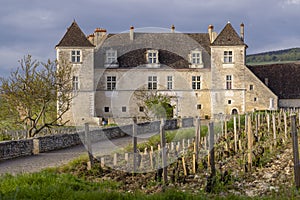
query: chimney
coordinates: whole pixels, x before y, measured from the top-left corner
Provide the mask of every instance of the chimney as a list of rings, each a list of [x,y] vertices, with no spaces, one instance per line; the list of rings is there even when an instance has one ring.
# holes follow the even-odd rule
[[[171,33],[175,33],[175,28],[174,23],[171,27]]]
[[[133,41],[134,39],[134,28],[132,25],[130,28],[130,34],[129,32],[130,38],[130,40]]]
[[[91,34],[87,36],[87,38],[91,43],[95,45],[95,40],[94,42],[95,35],[93,34]]]
[[[104,36],[106,36],[107,31],[105,30],[107,29],[101,28],[96,28],[94,31],[94,45],[96,45],[100,44],[100,43],[102,40]]]
[[[240,36],[242,40],[243,42],[244,40],[244,25],[245,24],[241,23],[240,28]]]
[[[213,41],[213,29],[214,29],[213,25],[209,25],[208,27],[208,31],[209,37],[211,44]]]

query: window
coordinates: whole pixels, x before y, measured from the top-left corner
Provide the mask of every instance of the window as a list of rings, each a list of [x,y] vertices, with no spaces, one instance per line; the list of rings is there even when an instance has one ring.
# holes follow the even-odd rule
[[[201,51],[192,51],[191,56],[191,63],[194,64],[201,64],[202,62],[202,60]]]
[[[198,104],[197,107],[198,111],[200,109],[202,109],[202,105],[200,104]]]
[[[255,87],[251,84],[249,87],[249,90],[253,90],[254,88]]]
[[[73,90],[74,91],[78,91],[79,89],[79,83],[78,76],[73,76],[72,82]]]
[[[231,100],[228,100],[228,101],[229,106],[232,102]]]
[[[157,88],[157,76],[148,76],[148,89],[151,90],[156,90]]]
[[[123,106],[122,108],[122,112],[126,112],[126,106]]]
[[[117,62],[117,51],[115,50],[107,50],[106,53],[106,64],[110,65],[112,64],[116,64]]]
[[[158,60],[158,51],[156,50],[148,50],[147,53],[147,60],[149,64],[154,64],[159,63]]]
[[[72,50],[71,53],[71,62],[76,63],[81,62],[81,51],[79,50]]]
[[[257,100],[257,97],[254,97],[254,102],[258,101]]]
[[[232,89],[232,76],[230,75],[226,75],[226,89],[228,90]]]
[[[140,112],[144,112],[144,107],[140,106],[139,109]]]
[[[104,112],[109,112],[109,107],[104,107]]]
[[[116,76],[107,76],[107,83],[106,81],[107,86],[107,90],[112,90],[116,89]]]
[[[167,76],[167,88],[168,90],[172,90],[173,88],[173,77],[171,76]]]
[[[232,51],[224,51],[224,63],[232,63],[233,61],[233,55]]]
[[[201,77],[199,76],[192,76],[192,89],[196,90],[200,89],[201,81]]]

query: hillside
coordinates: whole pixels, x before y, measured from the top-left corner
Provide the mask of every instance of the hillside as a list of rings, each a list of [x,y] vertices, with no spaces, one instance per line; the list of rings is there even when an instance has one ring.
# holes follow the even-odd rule
[[[275,51],[265,52],[256,54],[248,55],[246,58],[246,63],[250,65],[253,64],[276,63],[289,62],[293,62],[300,61],[300,48],[290,48],[292,49],[287,49]]]

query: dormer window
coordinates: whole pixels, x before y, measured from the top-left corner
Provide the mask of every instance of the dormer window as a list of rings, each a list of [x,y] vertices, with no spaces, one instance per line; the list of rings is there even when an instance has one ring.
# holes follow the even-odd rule
[[[112,49],[108,50],[106,52],[106,58],[105,63],[106,67],[118,67],[117,56],[117,51]]]
[[[203,67],[202,56],[202,51],[200,50],[194,50],[190,52],[190,63],[191,63],[190,67],[193,68],[201,68]]]
[[[77,63],[81,62],[81,51],[79,50],[72,50],[71,53],[71,62],[73,63]]]
[[[157,64],[159,63],[158,54],[158,50],[147,50],[147,60],[149,64]]]

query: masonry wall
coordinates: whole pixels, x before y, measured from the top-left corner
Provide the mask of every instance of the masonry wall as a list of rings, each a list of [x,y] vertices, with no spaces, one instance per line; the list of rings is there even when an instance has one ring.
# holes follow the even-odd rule
[[[19,157],[23,156],[27,156],[44,152],[66,148],[84,143],[84,132],[77,132],[79,133],[61,134],[53,135],[41,137],[30,139],[7,141],[0,142],[0,161]],[[124,126],[118,127],[113,127],[95,130],[90,130],[91,141],[94,142],[100,141],[104,139],[110,139],[122,137],[128,135],[132,135],[132,125],[128,125]],[[149,133],[154,133],[159,131],[160,127],[160,121],[155,121],[150,123],[142,123],[138,124],[137,129],[138,134]],[[176,118],[171,120],[167,120],[165,126],[165,130],[173,130],[178,128],[178,122]],[[193,118],[189,118],[187,119],[182,119],[183,127],[193,126]]]

